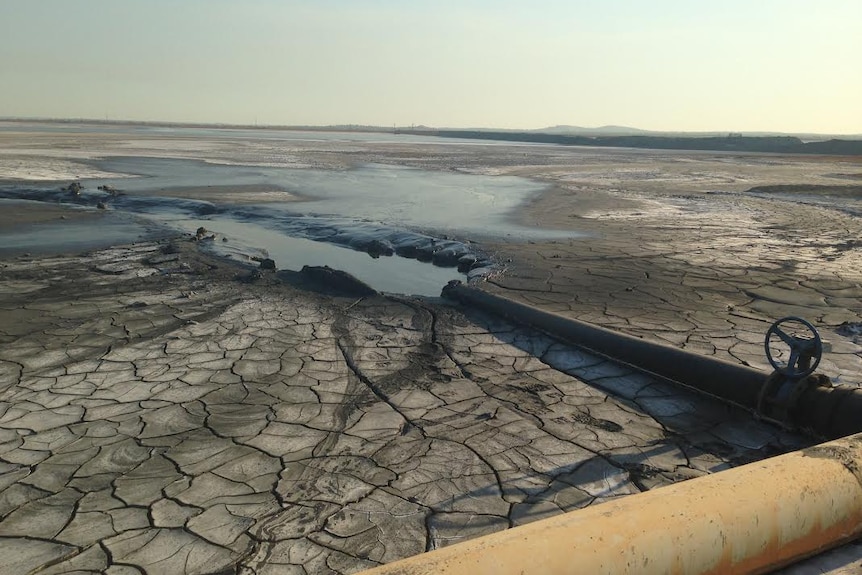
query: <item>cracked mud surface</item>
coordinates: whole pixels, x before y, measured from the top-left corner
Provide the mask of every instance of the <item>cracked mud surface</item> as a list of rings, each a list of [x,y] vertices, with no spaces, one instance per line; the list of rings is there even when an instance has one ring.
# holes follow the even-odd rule
[[[769,369],[763,350],[763,335],[772,322],[789,314],[810,320],[828,343],[819,371],[844,384],[862,385],[862,331],[862,260],[858,239],[862,233],[862,204],[858,195],[821,195],[817,187],[842,180],[836,172],[860,170],[860,158],[792,159],[779,157],[691,155],[687,157],[664,157],[620,150],[616,164],[597,158],[579,165],[517,169],[513,173],[532,174],[556,186],[526,211],[526,221],[561,227],[572,226],[595,235],[586,239],[498,244],[497,248],[509,258],[507,273],[486,283],[487,290],[546,309],[647,339],[758,368]],[[793,193],[752,193],[753,183],[798,182]],[[611,199],[610,205],[599,200],[603,195]]]
[[[365,141],[352,134],[340,140],[282,140],[250,136],[192,137],[141,134],[53,133],[0,131],[0,175],[36,180],[105,175],[89,164],[95,158],[117,156],[199,159],[213,163],[341,170],[375,163],[463,173],[522,176],[544,182],[550,188],[514,216],[519,222],[541,227],[587,232],[588,238],[526,242],[513,238],[471,238],[506,262],[506,273],[485,286],[509,297],[627,333],[759,368],[766,367],[762,339],[771,321],[787,315],[799,315],[814,323],[830,346],[819,369],[840,383],[862,384],[862,259],[860,253],[862,198],[858,190],[862,161],[859,157],[801,156],[590,148],[508,144],[472,145],[446,139],[384,139]],[[222,191],[213,190],[209,199],[221,202]]]
[[[756,422],[743,413],[499,320],[420,299],[375,298],[358,300],[326,298],[263,279],[255,285],[236,282],[231,268],[183,247],[179,254],[163,255],[158,244],[140,244],[79,257],[5,260],[0,277],[0,545],[0,573],[349,573],[472,537],[808,445],[808,440]]]
[[[164,254],[152,244],[76,257],[2,259],[0,268],[0,573],[346,573],[510,526],[804,446],[810,441],[755,422],[745,414],[486,316],[417,299],[329,299],[271,282],[237,283],[231,267],[195,253]],[[508,268],[483,288],[553,311],[704,354],[763,368],[762,336],[773,319],[795,313],[815,323],[830,346],[818,371],[849,385],[862,383],[862,268],[858,197],[804,193],[805,187],[859,183],[859,158],[817,158],[505,145],[480,146],[455,143],[242,140],[108,135],[2,133],[0,137],[0,167],[36,180],[102,175],[86,161],[116,154],[343,170],[368,163],[535,178],[551,187],[517,216],[528,224],[590,233],[587,238],[529,242],[475,237]],[[826,572],[830,559],[798,565],[787,573]],[[844,565],[858,564],[859,544],[843,547]],[[749,193],[761,186],[782,186],[783,192]]]
[[[862,347],[853,327],[862,322],[862,259],[857,248],[846,248],[840,245],[861,232],[858,219],[819,208],[806,209],[809,226],[801,230],[772,214],[752,219],[749,212],[763,209],[755,199],[737,201],[748,205],[745,210],[727,209],[727,221],[715,224],[715,214],[646,215],[635,223],[618,225],[617,233],[626,238],[605,236],[605,242],[563,241],[536,246],[524,245],[510,246],[507,251],[514,254],[507,274],[486,284],[487,290],[558,313],[698,353],[766,369],[762,336],[772,322],[789,314],[809,319],[830,344],[819,370],[839,382],[856,385],[862,382]],[[682,250],[678,244],[681,232],[689,244]]]

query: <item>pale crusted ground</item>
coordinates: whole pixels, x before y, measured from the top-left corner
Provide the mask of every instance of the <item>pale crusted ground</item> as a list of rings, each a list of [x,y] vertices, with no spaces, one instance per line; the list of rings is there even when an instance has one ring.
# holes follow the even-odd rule
[[[608,217],[581,223],[601,235],[601,241],[580,240],[498,246],[512,257],[507,274],[488,283],[491,291],[587,321],[699,353],[766,369],[762,337],[771,322],[786,315],[799,315],[815,324],[832,347],[823,360],[821,371],[844,383],[862,383],[861,347],[840,326],[862,322],[862,258],[857,240],[862,232],[859,218],[829,208],[739,196],[718,195],[665,200],[666,210],[643,211],[636,215]]]

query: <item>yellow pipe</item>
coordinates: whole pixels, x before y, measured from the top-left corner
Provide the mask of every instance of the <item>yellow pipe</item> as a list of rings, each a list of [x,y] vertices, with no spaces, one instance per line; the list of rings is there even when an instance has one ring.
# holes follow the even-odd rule
[[[862,433],[821,445],[586,508],[464,542],[368,570],[363,575],[423,575],[440,574],[488,575],[573,574],[731,574],[765,573],[862,536]]]

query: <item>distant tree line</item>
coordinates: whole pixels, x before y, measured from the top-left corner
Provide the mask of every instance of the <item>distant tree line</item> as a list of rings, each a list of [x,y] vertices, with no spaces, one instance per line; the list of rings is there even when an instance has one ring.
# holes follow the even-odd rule
[[[656,149],[722,151],[809,154],[854,155],[862,155],[862,140],[848,140],[832,139],[824,141],[804,142],[795,136],[744,136],[737,134],[721,137],[653,136],[648,135],[598,136],[566,135],[531,132],[470,130],[409,130],[401,129],[400,133],[458,138],[512,141],[517,142],[556,144],[578,146],[645,148]]]

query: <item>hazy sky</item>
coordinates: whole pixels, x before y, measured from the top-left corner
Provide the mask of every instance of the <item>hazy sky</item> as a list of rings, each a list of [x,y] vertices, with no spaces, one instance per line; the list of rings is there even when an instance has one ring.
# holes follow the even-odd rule
[[[534,0],[530,1],[450,0],[0,0],[0,117],[69,117],[238,123],[419,125],[461,127],[536,128],[560,124],[595,126],[614,124],[661,130],[763,130],[793,132],[862,133],[862,0]]]

